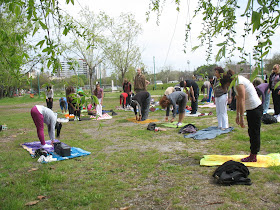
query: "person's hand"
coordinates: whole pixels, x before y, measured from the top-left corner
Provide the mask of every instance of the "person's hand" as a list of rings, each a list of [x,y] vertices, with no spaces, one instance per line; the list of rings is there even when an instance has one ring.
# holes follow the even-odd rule
[[[138,117],[139,121],[141,121],[142,117],[142,115],[139,115],[139,119]]]
[[[174,118],[173,117],[170,121],[172,124],[174,122]]]
[[[49,101],[49,99],[45,99],[47,100],[48,103]]]
[[[138,121],[138,116],[136,114],[136,121]]]
[[[243,116],[240,116],[240,120],[239,123],[240,121],[240,125],[243,129],[244,127],[245,129],[244,118]]]
[[[165,121],[168,122],[168,117],[165,117]]]
[[[196,100],[194,96],[193,98],[192,96],[193,102],[196,102]]]
[[[54,140],[51,140],[51,145],[54,146]]]
[[[280,95],[280,89],[278,92],[278,95]]]

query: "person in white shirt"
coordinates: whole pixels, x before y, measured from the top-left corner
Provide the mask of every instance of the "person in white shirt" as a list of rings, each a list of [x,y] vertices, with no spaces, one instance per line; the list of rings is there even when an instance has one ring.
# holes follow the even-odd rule
[[[47,86],[46,93],[46,100],[47,108],[52,109],[53,105],[53,101],[54,93],[51,87],[52,86]]]
[[[245,109],[247,114],[248,132],[250,140],[250,146],[251,154],[247,157],[240,160],[243,162],[257,162],[257,154],[260,150],[260,138],[261,118],[263,114],[263,110],[262,103],[252,83],[247,79],[241,75],[237,75],[236,82],[234,87],[236,94],[236,123],[245,129],[244,116]],[[231,82],[233,79],[232,77],[234,73],[233,71],[229,70],[223,77],[220,81],[223,87],[229,87]]]

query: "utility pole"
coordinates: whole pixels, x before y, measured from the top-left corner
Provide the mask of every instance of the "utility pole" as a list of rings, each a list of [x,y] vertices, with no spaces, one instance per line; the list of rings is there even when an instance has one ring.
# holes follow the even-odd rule
[[[156,91],[156,80],[155,67],[155,56],[153,56],[154,68],[154,79],[155,89]]]

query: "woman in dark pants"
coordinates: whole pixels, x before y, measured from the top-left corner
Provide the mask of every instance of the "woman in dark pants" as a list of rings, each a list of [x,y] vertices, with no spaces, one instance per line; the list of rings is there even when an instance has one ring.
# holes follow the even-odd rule
[[[253,85],[249,80],[239,74],[234,86],[236,94],[236,123],[245,129],[244,115],[245,109],[247,113],[248,132],[250,139],[250,148],[251,152],[249,156],[240,160],[243,162],[257,162],[257,154],[260,150],[260,138],[261,118],[263,114],[263,110],[262,103]],[[232,80],[233,80],[232,76],[234,73],[229,70],[223,77],[220,81],[223,87],[229,87]]]
[[[275,115],[279,115],[280,113],[280,85],[277,85],[277,84],[280,80],[280,71],[279,64],[275,64],[273,67],[272,74],[270,75],[269,84],[269,89],[271,90],[272,94],[273,103],[274,107],[274,113]]]

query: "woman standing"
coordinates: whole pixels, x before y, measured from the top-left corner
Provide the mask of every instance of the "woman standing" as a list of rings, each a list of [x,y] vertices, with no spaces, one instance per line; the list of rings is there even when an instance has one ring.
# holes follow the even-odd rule
[[[52,109],[53,105],[53,100],[54,94],[52,89],[51,86],[47,86],[46,91],[46,100],[47,108]]]
[[[243,162],[257,162],[257,154],[260,150],[260,138],[261,118],[263,114],[263,110],[262,103],[258,95],[256,90],[253,85],[249,80],[242,76],[238,74],[234,88],[236,93],[236,123],[245,129],[244,116],[245,110],[247,114],[248,132],[250,140],[250,148],[251,152],[249,156],[240,160]],[[229,70],[225,76],[221,79],[221,83],[223,87],[228,88],[232,80],[233,71]]]
[[[279,115],[280,113],[280,85],[277,85],[277,84],[280,80],[280,73],[279,64],[275,64],[273,67],[272,74],[270,75],[269,84],[269,89],[271,90],[272,94],[273,103],[274,107],[274,113],[275,115]]]
[[[93,91],[93,95],[95,95],[98,99],[99,104],[96,105],[96,109],[97,115],[102,116],[102,107],[104,95],[103,89],[101,87],[100,89],[100,84],[97,84],[95,90]]]
[[[213,86],[214,92],[214,102],[216,105],[216,111],[218,123],[218,128],[223,129],[223,130],[228,128],[229,127],[227,109],[228,96],[227,93],[227,88],[221,86],[220,81],[221,78],[224,73],[224,71],[222,67],[217,67],[213,70],[215,70],[215,75],[217,78],[214,82]]]

